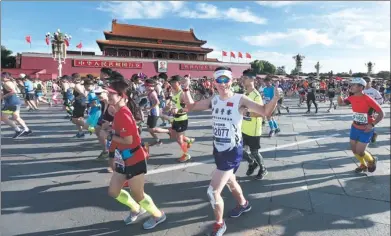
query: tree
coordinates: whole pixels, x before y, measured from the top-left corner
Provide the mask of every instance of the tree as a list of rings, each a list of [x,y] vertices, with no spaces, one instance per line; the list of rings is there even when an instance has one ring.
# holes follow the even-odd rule
[[[258,74],[275,74],[276,72],[276,68],[274,65],[267,61],[263,60],[256,60],[250,63],[252,69]]]
[[[359,72],[358,73],[354,73],[353,72],[352,77],[363,77],[367,76],[367,73]]]
[[[390,79],[390,71],[380,71],[377,73],[377,77],[380,78],[386,79]]]
[[[276,74],[279,75],[286,75],[285,66],[279,66],[281,67],[277,67]]]
[[[1,45],[1,67],[4,68],[15,68],[16,63],[16,59],[15,56],[12,56],[12,51],[7,49],[5,46]]]

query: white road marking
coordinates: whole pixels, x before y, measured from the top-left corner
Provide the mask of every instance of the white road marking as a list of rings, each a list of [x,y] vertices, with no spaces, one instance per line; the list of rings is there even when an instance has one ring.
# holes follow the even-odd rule
[[[156,174],[178,170],[190,167],[192,167],[204,164],[209,164],[214,162],[214,159],[204,161],[200,162],[194,162],[184,163],[173,166],[151,170],[152,171],[148,171],[147,175],[151,175]],[[260,153],[264,152],[276,150],[285,148],[297,145],[313,142],[330,138],[338,136],[340,136],[340,134],[333,134],[335,135],[323,136],[322,136],[318,138],[299,141],[275,147],[260,149]]]
[[[203,123],[210,123],[213,121],[211,120],[204,120],[204,121],[190,122],[188,123],[192,124]]]

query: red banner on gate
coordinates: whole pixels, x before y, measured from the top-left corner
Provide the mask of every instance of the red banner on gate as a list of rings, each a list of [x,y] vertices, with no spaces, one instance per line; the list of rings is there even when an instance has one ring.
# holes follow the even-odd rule
[[[76,67],[89,67],[100,68],[104,67],[113,68],[134,69],[142,69],[142,63],[138,62],[129,62],[115,61],[95,60],[73,60],[73,66]]]
[[[180,64],[180,70],[185,70],[202,71],[213,71],[219,66],[209,65],[202,65],[186,64]]]

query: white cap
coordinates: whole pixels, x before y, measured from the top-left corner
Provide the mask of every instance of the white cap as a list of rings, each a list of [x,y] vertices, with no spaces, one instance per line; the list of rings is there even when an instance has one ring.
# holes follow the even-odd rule
[[[364,79],[359,77],[354,77],[356,78],[351,79],[350,83],[353,84],[359,84],[364,86],[364,88],[367,84],[367,83]]]
[[[219,70],[215,72],[214,73],[214,78],[216,79],[222,76],[225,76],[231,79],[232,79],[232,72],[228,70]]]
[[[24,78],[26,77],[26,74],[22,73],[18,76],[23,79]]]

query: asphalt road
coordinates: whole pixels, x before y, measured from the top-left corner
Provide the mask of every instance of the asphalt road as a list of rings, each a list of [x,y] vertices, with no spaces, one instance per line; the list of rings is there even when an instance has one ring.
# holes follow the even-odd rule
[[[167,221],[150,231],[142,230],[142,224],[147,216],[142,217],[133,225],[125,226],[122,220],[128,213],[126,208],[107,195],[107,187],[111,175],[105,172],[106,163],[93,161],[100,152],[95,136],[87,136],[83,139],[74,138],[75,128],[69,121],[63,118],[64,114],[58,107],[44,108],[38,112],[22,112],[23,117],[34,132],[33,136],[12,140],[13,131],[2,125],[1,149],[2,153],[1,168],[1,236],[17,235],[34,236],[59,235],[63,236],[108,235],[188,236],[203,235],[211,230],[213,215],[206,193],[214,166],[212,156],[211,115],[209,111],[191,114],[188,135],[197,139],[191,150],[192,161],[181,165],[175,161],[180,155],[179,147],[165,135],[161,135],[164,145],[151,147],[152,156],[149,161],[146,191],[167,214]],[[283,132],[272,138],[265,137],[261,139],[263,156],[270,175],[258,182],[244,175],[248,166],[244,161],[237,174],[245,194],[254,208],[239,218],[226,220],[228,229],[225,235],[320,235],[346,236],[351,235],[390,235],[390,105],[384,106],[388,116],[377,128],[379,135],[377,145],[370,145],[370,151],[379,158],[378,170],[373,174],[359,175],[352,173],[358,163],[351,153],[348,141],[351,119],[350,108],[339,108],[331,113],[326,113],[326,105],[322,103],[318,114],[304,114],[306,108],[298,108],[295,101],[288,101],[292,113],[276,117]],[[226,212],[236,205],[229,191],[225,188],[223,195],[225,202]],[[145,131],[142,137],[151,138]],[[264,126],[264,133],[268,133],[268,127]]]

